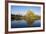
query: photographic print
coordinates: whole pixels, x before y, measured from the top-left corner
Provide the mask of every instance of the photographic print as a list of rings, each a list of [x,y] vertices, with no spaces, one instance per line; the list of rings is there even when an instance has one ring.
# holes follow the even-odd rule
[[[11,2],[9,1],[7,5],[9,6],[7,6],[8,8],[7,7],[8,13],[8,24],[7,22],[8,26],[8,32],[31,32],[35,31],[33,32],[38,31],[44,31],[44,8],[43,10],[44,6],[44,3],[39,3],[35,2],[37,3],[33,2],[26,2],[14,1],[16,2],[12,1]]]
[[[23,6],[19,5],[21,6],[17,5],[11,5],[11,28],[19,28],[32,27],[40,27],[41,25],[41,7],[37,6]]]

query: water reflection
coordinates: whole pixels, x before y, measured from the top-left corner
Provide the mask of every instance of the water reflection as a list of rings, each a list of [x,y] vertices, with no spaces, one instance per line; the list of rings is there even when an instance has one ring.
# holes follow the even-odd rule
[[[41,21],[39,20],[34,21],[34,22],[30,27],[28,23],[27,25],[27,21],[23,20],[16,20],[18,21],[15,20],[13,21],[11,21],[11,28],[20,28],[31,27],[40,27],[41,23]]]

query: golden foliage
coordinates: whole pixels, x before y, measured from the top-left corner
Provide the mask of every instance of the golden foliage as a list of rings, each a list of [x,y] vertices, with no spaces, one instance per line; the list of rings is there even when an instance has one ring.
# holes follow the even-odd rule
[[[32,25],[32,24],[35,20],[40,19],[39,16],[36,16],[35,13],[29,10],[29,12],[28,10],[24,18],[28,23],[28,24]]]

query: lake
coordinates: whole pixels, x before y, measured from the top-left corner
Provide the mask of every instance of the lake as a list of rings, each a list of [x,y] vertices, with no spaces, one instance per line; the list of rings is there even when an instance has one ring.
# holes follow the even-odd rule
[[[31,25],[33,26],[28,26],[30,25],[26,23],[28,22],[24,20],[16,20],[18,21],[14,20],[12,21],[11,22],[11,28],[21,28],[32,27],[40,27],[41,25],[41,21],[39,20],[33,21],[35,22]]]

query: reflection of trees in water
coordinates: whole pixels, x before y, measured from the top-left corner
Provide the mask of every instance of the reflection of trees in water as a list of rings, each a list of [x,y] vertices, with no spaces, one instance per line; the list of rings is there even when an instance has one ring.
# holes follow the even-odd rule
[[[11,15],[11,19],[15,20],[19,20],[23,19],[27,21],[29,25],[30,24],[31,25],[35,20],[39,20],[40,18],[40,16],[36,15],[35,14],[35,13],[29,10],[29,12],[28,10],[25,16],[19,15]]]

